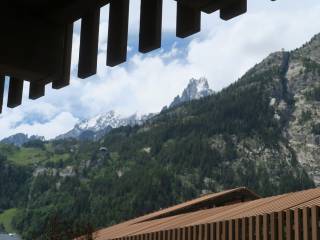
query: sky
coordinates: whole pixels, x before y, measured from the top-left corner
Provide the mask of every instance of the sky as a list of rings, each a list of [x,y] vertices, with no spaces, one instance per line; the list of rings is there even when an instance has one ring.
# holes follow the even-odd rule
[[[147,54],[141,54],[137,52],[139,24],[139,0],[132,0],[130,4],[130,15],[128,57],[127,63],[112,68],[105,66],[106,58],[108,19],[108,6],[101,9],[98,63],[98,71],[96,75],[87,79],[78,79],[76,74],[80,39],[80,21],[76,22],[73,38],[71,85],[58,91],[52,89],[50,84],[46,86],[46,96],[36,101],[28,100],[28,82],[25,82],[23,105],[14,109],[5,108],[0,116],[0,139],[18,133],[43,136],[48,140],[71,129],[79,120],[86,119],[113,110],[124,117],[135,113],[142,114],[158,112],[185,88],[191,78],[207,77],[210,86],[214,91],[218,91],[240,78],[244,73],[271,53],[282,49],[293,50],[310,40],[312,36],[320,32],[319,18],[320,14],[320,0],[279,0],[274,2],[269,0],[248,0],[248,13],[229,21],[220,20],[218,13],[202,15],[202,29],[200,33],[186,39],[180,39],[175,36],[176,1],[170,0],[164,0],[164,7],[162,48]]]

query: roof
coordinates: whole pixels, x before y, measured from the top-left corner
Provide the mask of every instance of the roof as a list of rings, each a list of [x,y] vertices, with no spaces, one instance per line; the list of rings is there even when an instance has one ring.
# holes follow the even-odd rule
[[[241,202],[248,201],[261,198],[260,196],[245,187],[241,187],[216,193],[208,194],[192,200],[176,205],[142,216],[101,230],[98,232],[104,237],[100,239],[109,239],[109,237],[116,237],[120,233],[124,231],[128,231],[130,228],[134,232],[137,226],[144,228],[145,226],[149,226],[149,224],[164,222],[175,219],[178,216],[188,216],[188,214],[193,214],[201,209],[211,207],[209,208],[231,204],[235,202]]]
[[[305,207],[320,206],[320,189],[318,188],[294,193],[291,193],[248,201],[243,202],[239,202],[229,205],[179,214],[161,218],[155,218],[155,216],[160,216],[166,213],[205,201],[209,198],[214,199],[229,193],[239,193],[239,189],[235,189],[206,196],[169,208],[138,218],[101,230],[95,233],[95,239],[99,240],[103,240],[119,238],[127,236],[140,235],[155,232],[211,223],[262,215],[276,212],[285,211],[289,209],[301,209]],[[242,190],[249,191],[248,189],[242,188]]]

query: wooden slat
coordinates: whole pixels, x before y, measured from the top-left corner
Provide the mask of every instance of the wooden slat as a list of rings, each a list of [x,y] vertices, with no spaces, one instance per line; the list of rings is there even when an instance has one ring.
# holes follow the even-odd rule
[[[261,240],[262,238],[262,216],[256,216],[256,240]]]
[[[196,33],[200,31],[201,29],[201,14],[200,10],[181,4],[178,0],[177,5],[177,26],[176,33],[177,37],[184,38]]]
[[[271,240],[278,240],[278,230],[277,217],[277,213],[271,213],[270,216],[270,228]]]
[[[29,99],[30,99],[34,100],[44,96],[45,94],[45,84],[41,83],[39,83],[31,82],[30,84],[29,95]]]
[[[216,240],[216,223],[212,223],[211,225],[210,223],[210,240]]]
[[[139,52],[145,53],[156,49],[161,47],[162,20],[162,14],[163,0],[141,0],[140,22],[139,43]]]
[[[190,226],[191,227],[187,227],[187,238],[188,240],[192,240],[192,227]]]
[[[178,240],[183,239],[182,236],[182,230],[183,229],[179,228],[177,230],[177,238]]]
[[[171,231],[170,239],[172,240],[176,240],[176,237],[177,229],[175,229]]]
[[[291,210],[287,210],[286,213],[286,239],[289,240],[293,240],[294,236],[293,231],[293,211]]]
[[[249,234],[248,239],[250,240],[254,240],[254,226],[255,228],[254,223],[254,219],[255,219],[254,217],[250,217],[249,220],[249,227],[248,232]]]
[[[319,234],[319,207],[317,206],[313,206],[311,209],[311,218],[312,234],[312,240],[319,240],[320,235]]]
[[[110,2],[109,26],[108,35],[107,59],[107,66],[115,66],[122,63],[126,61],[127,55],[128,32],[129,8],[129,0],[114,0]]]
[[[211,1],[213,0],[209,1],[208,0],[207,4],[201,7],[201,11],[205,12],[206,13],[210,14],[218,10],[223,7],[228,6],[238,0],[219,0]]]
[[[63,59],[61,76],[54,79],[52,83],[52,88],[57,89],[59,89],[69,85],[70,83],[70,70],[71,66],[72,50],[73,27],[73,24],[68,24],[65,28],[64,48],[64,54]]]
[[[99,37],[100,10],[99,8],[91,12],[82,18],[81,25],[80,49],[79,55],[78,76],[80,78],[86,78],[96,74],[97,68],[98,47]]]
[[[23,91],[23,80],[17,78],[11,77],[10,80],[9,85],[8,100],[7,105],[9,108],[13,108],[18,106],[21,105],[22,101]]]
[[[263,240],[270,240],[269,236],[270,226],[270,218],[268,214],[264,214],[263,217]]]
[[[238,0],[237,2],[230,4],[230,6],[225,7],[221,8],[220,13],[220,18],[224,20],[228,20],[235,17],[240,15],[246,13],[247,9],[247,0]]]
[[[196,240],[194,239],[194,235],[195,227],[194,226],[190,226],[189,229],[189,240]]]
[[[285,234],[284,227],[285,229],[284,213],[283,211],[279,212],[277,214],[278,222],[277,220],[278,224],[278,239],[280,240],[284,240],[285,238]]]
[[[240,220],[239,219],[235,219],[235,224],[234,222],[235,226],[234,225],[235,229],[235,240],[240,240],[240,235],[239,222]]]
[[[294,230],[295,240],[302,240],[301,231],[302,225],[302,216],[301,211],[302,213],[301,209],[295,209],[294,212]]]
[[[213,1],[211,0],[195,0],[197,1],[193,0],[177,0],[184,5],[190,6],[191,7],[200,9],[205,6],[209,4],[209,3]]]
[[[222,224],[222,232],[221,237],[222,235],[221,239],[223,240],[227,240],[227,233],[228,229],[227,225],[227,221],[223,221]]]
[[[228,240],[234,240],[234,220],[229,220],[228,223]]]
[[[305,207],[304,209],[303,207],[303,213],[302,211],[303,219],[303,239],[307,239],[305,240],[311,239],[310,230],[309,232],[311,225],[310,220],[311,212],[310,208]]]
[[[197,232],[198,226],[193,226],[192,229],[192,238],[193,240],[197,240]]]
[[[206,240],[210,240],[210,225],[208,224],[204,224],[203,229],[204,227],[203,232],[203,239]]]
[[[242,218],[241,222],[242,220],[241,226],[242,224],[242,231],[241,229],[242,234],[242,238],[243,240],[247,240],[248,238],[248,218]]]
[[[188,235],[187,232],[187,228],[185,227],[183,228],[182,229],[182,240],[187,240]]]
[[[5,81],[5,77],[4,75],[0,75],[0,113],[2,113],[3,103],[4,93]]]
[[[217,222],[216,225],[216,240],[221,240],[221,222]]]
[[[205,225],[201,224],[200,226],[199,224],[199,229],[197,239],[202,240],[204,239],[205,235]]]

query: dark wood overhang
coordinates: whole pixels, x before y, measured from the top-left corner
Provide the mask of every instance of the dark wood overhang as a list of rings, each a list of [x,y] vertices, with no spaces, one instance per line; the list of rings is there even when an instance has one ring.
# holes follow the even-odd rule
[[[96,74],[99,31],[100,8],[110,3],[107,56],[106,65],[113,67],[126,61],[127,53],[129,5],[129,0],[1,0],[0,5],[1,12],[0,19],[0,29],[1,33],[0,46],[0,113],[2,109],[5,76],[10,77],[7,107],[14,108],[22,103],[23,81],[30,81],[29,99],[36,99],[45,95],[45,85],[51,83],[55,90],[69,85],[72,45],[73,23],[77,20],[82,19],[78,73],[78,78],[86,78]],[[177,6],[176,35],[182,39],[200,31],[201,25],[201,12],[210,13],[220,10],[220,17],[226,21],[247,11],[247,0],[177,0]],[[162,19],[162,12],[163,0],[141,0],[139,40],[139,52],[146,53],[161,47]]]

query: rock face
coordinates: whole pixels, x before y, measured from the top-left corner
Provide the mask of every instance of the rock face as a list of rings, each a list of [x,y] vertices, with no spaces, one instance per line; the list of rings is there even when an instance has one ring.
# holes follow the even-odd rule
[[[274,88],[270,97],[270,105],[274,108],[275,112],[274,117],[281,125],[282,136],[287,146],[283,148],[291,157],[296,159],[306,170],[317,186],[320,186],[320,92],[320,35],[317,35],[309,42],[302,47],[291,52],[279,52],[271,54],[268,58],[248,72],[257,74],[268,69],[272,69],[277,66],[280,66],[280,78],[273,78]]]
[[[306,169],[317,185],[320,185],[320,117],[320,35],[317,35],[308,43],[301,48],[294,51],[290,54],[290,58],[288,62],[288,70],[286,73],[288,92],[293,96],[294,104],[287,127],[284,131],[284,134],[288,139],[290,145],[294,151],[298,160]]]
[[[209,85],[207,79],[205,78],[196,79],[192,78],[189,82],[188,86],[185,88],[181,96],[177,96],[170,105],[169,108],[178,106],[182,104],[183,103],[198,99],[209,96],[214,93],[213,92],[209,87]]]
[[[30,136],[30,137],[27,135],[22,133],[18,133],[18,134],[13,135],[0,141],[0,143],[9,144],[11,144],[17,146],[21,146],[28,142],[36,140],[40,140],[43,141],[44,139],[44,137],[38,136]]]

